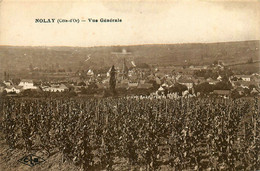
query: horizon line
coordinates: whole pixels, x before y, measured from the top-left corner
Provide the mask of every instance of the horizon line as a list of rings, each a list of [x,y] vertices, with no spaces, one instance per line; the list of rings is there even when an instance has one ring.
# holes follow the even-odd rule
[[[228,43],[243,42],[256,41],[260,41],[260,39],[252,39],[248,40],[244,40],[232,41],[227,41],[209,42],[191,42],[173,43],[153,43],[135,44],[131,44],[113,45],[105,45],[87,46],[79,46],[61,45],[62,46],[56,45],[23,45],[7,45],[9,44],[4,45],[0,45],[0,47],[69,47],[74,48],[72,47],[81,48],[87,48],[104,47],[112,47],[129,46],[138,46],[155,45],[174,45],[191,44],[209,44],[224,43]]]

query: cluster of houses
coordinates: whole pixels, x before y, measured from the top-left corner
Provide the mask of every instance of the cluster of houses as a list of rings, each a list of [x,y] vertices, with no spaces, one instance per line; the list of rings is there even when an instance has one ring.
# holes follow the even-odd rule
[[[216,85],[217,83],[222,81],[222,77],[220,75],[215,79],[211,78],[197,77],[190,73],[184,73],[180,72],[170,73],[160,72],[160,70],[156,68],[152,70],[153,69],[147,68],[140,69],[133,67],[132,69],[128,69],[124,61],[122,69],[116,68],[117,71],[116,78],[117,81],[116,86],[117,89],[123,88],[124,89],[153,89],[155,84],[159,86],[156,92],[164,91],[164,90],[174,86],[177,83],[186,86],[188,90],[193,90],[194,86],[206,82],[212,85]],[[0,92],[6,91],[8,93],[14,93],[18,94],[25,90],[36,90],[50,92],[62,92],[66,91],[73,90],[77,93],[80,93],[82,88],[87,88],[91,84],[95,84],[97,89],[105,89],[109,88],[110,70],[105,75],[98,74],[100,73],[95,74],[92,70],[87,70],[87,79],[82,80],[78,79],[71,82],[67,81],[53,83],[49,82],[44,83],[42,82],[36,86],[32,80],[26,79],[22,79],[18,85],[15,85],[11,80],[7,80],[3,81],[0,85]],[[248,88],[252,91],[249,93],[254,93],[259,94],[260,90],[260,75],[256,73],[251,75],[235,75],[228,77],[229,81],[232,85],[233,89],[238,91],[240,95],[243,95]],[[230,94],[231,90],[214,90],[215,94],[225,95]],[[189,68],[192,70],[206,69],[205,65],[202,67],[195,67]]]
[[[236,75],[232,77],[230,81],[232,85],[233,88],[238,91],[240,95],[244,95],[246,90],[247,90],[251,89],[250,86],[252,86],[253,87],[251,91],[250,93],[253,94],[259,94],[260,92],[260,75],[258,74],[254,74],[250,75]]]
[[[250,91],[249,94],[256,94],[260,95],[260,75],[258,74],[253,74],[251,75],[235,75],[228,78],[232,86],[232,90],[214,90],[213,93],[214,94],[225,96],[230,96],[231,92],[235,90],[242,96],[246,94],[246,91]],[[206,79],[202,77],[195,78],[194,76],[190,75],[179,75],[175,76],[171,77],[166,77],[163,79],[163,84],[159,84],[161,85],[157,92],[162,91],[163,91],[168,88],[171,87],[176,83],[178,83],[186,86],[188,90],[192,90],[193,93],[194,91],[194,87],[199,84],[203,83],[207,83],[211,85],[215,85],[220,82],[222,81],[222,77],[220,76],[219,75],[217,79],[208,78]]]
[[[38,90],[52,92],[63,92],[69,89],[63,84],[52,84],[49,86],[35,86],[33,82],[33,80],[27,79],[22,79],[18,85],[15,85],[11,80],[5,81],[2,82],[0,86],[0,92],[6,91],[6,93],[13,93],[18,94],[22,92],[22,91],[29,90]]]
[[[35,86],[34,85],[33,81],[31,80],[24,79],[23,81],[22,79],[18,85],[14,85],[14,84],[11,80],[5,81],[4,80],[1,86],[1,91],[5,90],[8,93],[15,93],[17,94],[24,90],[30,89],[34,90],[38,88]]]

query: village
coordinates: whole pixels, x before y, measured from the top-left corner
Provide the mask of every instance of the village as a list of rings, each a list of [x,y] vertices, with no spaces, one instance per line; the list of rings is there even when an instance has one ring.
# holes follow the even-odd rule
[[[180,66],[168,67],[149,67],[148,65],[144,67],[138,67],[133,63],[127,64],[125,58],[123,63],[115,67],[117,73],[116,76],[116,89],[119,95],[155,95],[159,96],[163,95],[174,94],[181,96],[190,95],[194,96],[213,95],[229,97],[229,96],[238,97],[256,95],[260,95],[260,77],[259,73],[254,73],[250,75],[238,75],[233,73],[230,68],[226,67],[222,62],[218,62],[211,65],[199,66],[192,66],[186,67]],[[89,69],[85,71],[78,71],[72,74],[67,79],[59,79],[48,81],[42,81],[40,77],[38,80],[18,78],[14,79],[10,78],[9,74],[5,72],[4,79],[0,85],[0,93],[10,96],[29,96],[38,94],[39,97],[43,92],[56,93],[69,93],[75,95],[82,96],[83,95],[105,97],[109,88],[110,69],[105,73],[95,73],[93,70]]]

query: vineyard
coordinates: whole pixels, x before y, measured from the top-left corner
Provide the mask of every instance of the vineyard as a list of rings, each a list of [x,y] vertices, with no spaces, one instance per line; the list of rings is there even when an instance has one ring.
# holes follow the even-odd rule
[[[259,99],[242,99],[200,98],[160,99],[122,98],[86,99],[23,99],[5,98],[1,102],[2,126],[6,142],[11,149],[25,150],[31,152],[39,150],[44,151],[50,156],[55,152],[63,154],[61,162],[69,161],[82,170],[116,170],[115,166],[118,165],[118,161],[125,161],[127,167],[123,170],[241,170],[255,170],[260,169],[259,152],[259,124],[260,120],[259,113]]]

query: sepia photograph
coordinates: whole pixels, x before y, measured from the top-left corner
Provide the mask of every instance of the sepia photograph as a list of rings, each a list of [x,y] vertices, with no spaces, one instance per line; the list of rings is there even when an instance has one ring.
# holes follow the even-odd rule
[[[219,171],[260,171],[260,14],[260,0],[106,0],[38,0],[0,0],[0,171],[7,171]]]

